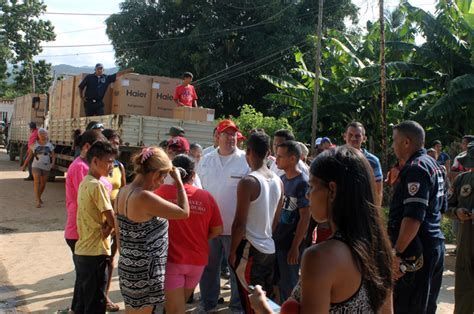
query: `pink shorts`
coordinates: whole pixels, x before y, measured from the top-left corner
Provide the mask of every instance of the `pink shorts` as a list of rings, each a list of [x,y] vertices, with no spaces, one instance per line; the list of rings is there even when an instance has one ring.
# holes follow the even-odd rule
[[[176,289],[181,288],[190,289],[194,289],[197,285],[200,280],[205,266],[195,265],[178,264],[172,263],[167,263],[166,267],[165,280],[165,290],[167,291]]]

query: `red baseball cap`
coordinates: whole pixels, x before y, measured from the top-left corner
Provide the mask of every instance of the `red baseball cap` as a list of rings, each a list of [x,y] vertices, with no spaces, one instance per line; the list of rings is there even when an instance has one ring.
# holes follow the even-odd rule
[[[185,152],[189,152],[190,148],[190,145],[187,139],[181,136],[175,136],[177,137],[172,137],[172,138],[168,140],[168,148],[172,149],[174,151]]]
[[[239,131],[239,129],[233,121],[229,120],[223,120],[217,125],[216,129],[218,133],[221,133],[230,128],[231,129],[237,132]]]

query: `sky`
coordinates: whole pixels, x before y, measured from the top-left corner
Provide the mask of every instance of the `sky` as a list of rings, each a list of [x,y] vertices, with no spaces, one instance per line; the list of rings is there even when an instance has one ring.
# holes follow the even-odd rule
[[[119,13],[119,4],[123,1],[115,0],[70,0],[66,1],[62,0],[43,0],[47,6],[47,10],[44,18],[50,20],[55,27],[56,39],[54,42],[48,42],[43,44],[43,52],[34,59],[44,59],[54,65],[63,64],[67,64],[75,66],[92,66],[98,63],[103,63],[106,68],[115,66],[113,47],[105,44],[111,44],[105,32],[105,21],[108,14]],[[360,25],[363,26],[367,20],[372,20],[377,19],[378,13],[377,0],[352,0],[356,5],[360,7]],[[436,0],[411,0],[410,3],[427,11],[434,12]],[[386,9],[392,9],[397,6],[400,0],[385,0],[385,5]],[[73,47],[59,47],[53,48],[50,46],[90,45],[92,44],[98,44],[103,46]],[[94,15],[76,15],[54,14],[55,13],[75,13],[96,14]]]

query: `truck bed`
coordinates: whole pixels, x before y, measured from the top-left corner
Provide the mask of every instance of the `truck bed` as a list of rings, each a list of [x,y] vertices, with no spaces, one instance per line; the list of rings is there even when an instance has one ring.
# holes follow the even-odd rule
[[[156,117],[132,115],[110,115],[66,119],[54,119],[49,122],[48,129],[51,142],[56,145],[69,146],[73,146],[73,136],[74,130],[79,129],[83,132],[90,121],[96,121],[102,123],[105,128],[110,128],[118,131],[121,137],[124,148],[136,148],[144,146],[157,145],[162,141],[169,139],[168,131],[171,126],[181,126],[186,132],[185,137],[192,143],[198,143],[205,147],[213,144],[213,135],[214,123],[182,120]]]

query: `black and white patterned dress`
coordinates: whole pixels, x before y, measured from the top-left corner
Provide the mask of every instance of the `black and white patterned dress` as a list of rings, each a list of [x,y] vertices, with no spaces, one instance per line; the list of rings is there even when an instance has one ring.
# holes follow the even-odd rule
[[[153,218],[147,222],[137,223],[130,220],[125,215],[117,215],[120,232],[120,255],[118,263],[118,269],[120,289],[126,305],[131,307],[137,309],[147,306],[154,306],[164,302],[164,288],[165,268],[167,260],[168,244],[168,220],[160,218]]]

